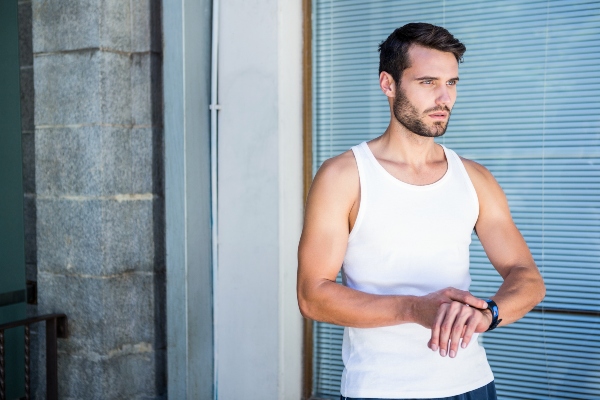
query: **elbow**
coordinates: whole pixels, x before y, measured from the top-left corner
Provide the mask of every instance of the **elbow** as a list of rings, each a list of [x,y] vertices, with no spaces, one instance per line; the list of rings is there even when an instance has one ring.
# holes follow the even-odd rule
[[[310,297],[306,285],[299,282],[297,289],[297,296],[298,304],[301,315],[305,318],[312,319],[312,310],[311,303],[309,297]]]
[[[319,315],[321,300],[319,285],[306,282],[299,284],[297,292],[298,304],[301,315],[305,318],[313,320],[320,320]]]
[[[299,306],[300,312],[303,317],[308,319],[312,319],[311,316],[309,308],[306,304],[302,303],[299,302]]]
[[[313,311],[309,301],[306,298],[299,294],[298,297],[298,303],[300,312],[303,317],[309,319],[314,319],[313,316]]]
[[[298,306],[302,316],[308,319],[322,321],[327,309],[326,305],[328,296],[327,291],[323,284],[331,283],[331,281],[324,279],[323,280],[303,281],[299,282],[297,289]]]
[[[542,279],[540,284],[539,297],[538,304],[543,301],[546,295],[546,288],[545,284]]]
[[[530,290],[530,298],[532,302],[532,308],[536,306],[543,301],[546,295],[546,287],[542,276],[538,272],[537,276],[533,277],[531,281]]]
[[[539,294],[539,299],[538,303],[542,302],[544,299],[546,295],[546,286],[543,277],[540,272],[539,279],[539,287],[540,285]]]

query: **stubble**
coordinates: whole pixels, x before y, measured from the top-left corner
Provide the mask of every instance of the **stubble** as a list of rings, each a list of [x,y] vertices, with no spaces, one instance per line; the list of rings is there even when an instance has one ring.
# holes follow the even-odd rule
[[[427,137],[438,137],[443,135],[446,131],[449,121],[451,110],[445,106],[439,106],[425,110],[421,115],[416,107],[410,101],[398,83],[396,95],[394,99],[393,110],[394,116],[400,124],[410,131],[420,136]],[[447,121],[437,121],[428,126],[423,120],[428,114],[438,111],[444,111],[448,112],[448,117]]]

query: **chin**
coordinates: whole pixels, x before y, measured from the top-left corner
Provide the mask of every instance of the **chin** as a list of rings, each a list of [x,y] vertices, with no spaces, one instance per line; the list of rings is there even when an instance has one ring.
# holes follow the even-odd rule
[[[447,127],[447,125],[445,124],[440,124],[442,123],[434,125],[433,131],[431,136],[433,137],[437,137],[442,136],[446,133]]]

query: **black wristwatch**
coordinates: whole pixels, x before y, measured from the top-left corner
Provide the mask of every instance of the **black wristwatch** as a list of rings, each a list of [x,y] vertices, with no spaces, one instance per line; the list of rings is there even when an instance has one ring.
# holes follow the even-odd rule
[[[484,300],[487,302],[487,307],[491,312],[492,317],[492,321],[487,331],[491,331],[491,330],[495,329],[502,320],[503,319],[498,319],[499,313],[497,304],[493,301],[494,300],[489,299]]]

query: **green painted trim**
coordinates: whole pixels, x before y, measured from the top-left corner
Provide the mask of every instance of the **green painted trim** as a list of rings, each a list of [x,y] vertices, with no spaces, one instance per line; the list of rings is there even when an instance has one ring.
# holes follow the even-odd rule
[[[12,291],[13,292],[0,293],[0,307],[21,303],[24,303],[26,300],[26,290],[22,290]]]
[[[16,0],[0,1],[0,111],[0,169],[0,187],[2,187],[2,196],[0,196],[0,251],[0,293],[22,290],[26,288],[25,271],[23,184],[22,161],[20,94],[20,77],[18,39],[18,9]]]
[[[0,5],[0,184],[2,191],[0,198],[0,306],[0,323],[23,319],[26,315],[26,291],[24,235],[23,188],[20,98],[20,78],[18,30],[18,0],[1,0]],[[24,339],[23,328],[7,330],[5,338],[6,358],[6,398],[11,399],[24,397]]]

